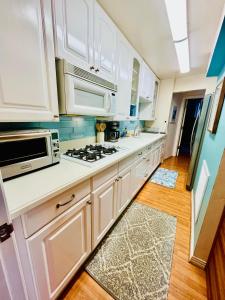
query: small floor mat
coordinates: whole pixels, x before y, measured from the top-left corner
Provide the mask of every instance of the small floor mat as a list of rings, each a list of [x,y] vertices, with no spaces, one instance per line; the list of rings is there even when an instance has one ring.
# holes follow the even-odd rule
[[[97,248],[94,254],[88,262],[85,268],[88,273],[115,299],[124,300],[157,300],[167,299],[174,243],[176,231],[176,217],[164,213],[145,205],[134,202],[129,207],[122,216],[119,221]]]
[[[149,181],[153,183],[154,183],[170,188],[175,188],[176,184],[176,181],[178,176],[178,172],[173,170],[169,170],[164,168],[158,168]]]

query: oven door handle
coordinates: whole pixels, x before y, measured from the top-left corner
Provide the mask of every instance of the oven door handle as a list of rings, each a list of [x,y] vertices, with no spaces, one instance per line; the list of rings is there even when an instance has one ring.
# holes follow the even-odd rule
[[[0,135],[0,141],[9,141],[18,140],[31,139],[41,137],[47,137],[51,136],[51,132],[49,131],[43,132],[42,130],[42,132],[24,133],[6,134]]]

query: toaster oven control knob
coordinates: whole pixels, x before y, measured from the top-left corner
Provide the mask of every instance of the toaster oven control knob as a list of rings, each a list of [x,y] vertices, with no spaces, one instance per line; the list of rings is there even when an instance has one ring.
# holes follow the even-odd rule
[[[54,141],[53,146],[58,148],[59,147],[59,143],[57,142],[55,142]]]

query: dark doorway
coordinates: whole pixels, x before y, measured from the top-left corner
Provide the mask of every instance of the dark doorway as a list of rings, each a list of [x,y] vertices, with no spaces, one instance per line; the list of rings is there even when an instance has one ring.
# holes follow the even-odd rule
[[[186,108],[184,113],[184,117],[183,124],[181,130],[181,135],[179,148],[179,155],[186,155],[190,156],[191,154],[191,149],[194,142],[195,137],[195,133],[197,128],[198,119],[201,111],[203,99],[199,98],[200,99],[190,99],[186,100]]]

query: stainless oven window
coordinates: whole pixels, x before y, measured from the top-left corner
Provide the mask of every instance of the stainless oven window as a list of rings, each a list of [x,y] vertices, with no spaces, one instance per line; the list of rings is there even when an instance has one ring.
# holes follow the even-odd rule
[[[45,137],[40,137],[40,138],[21,140],[9,141],[0,143],[0,167],[6,166],[9,165],[34,159],[43,157],[48,156],[48,147],[47,138]]]

